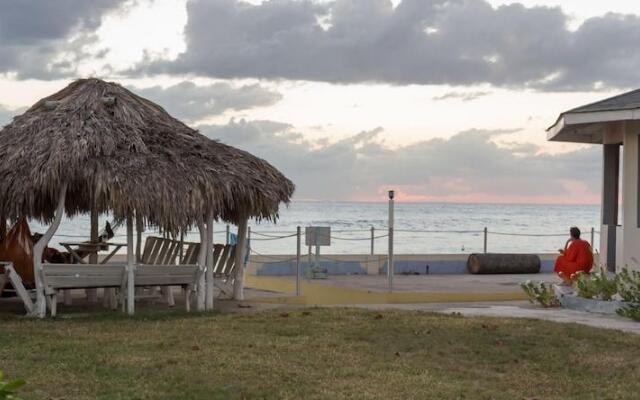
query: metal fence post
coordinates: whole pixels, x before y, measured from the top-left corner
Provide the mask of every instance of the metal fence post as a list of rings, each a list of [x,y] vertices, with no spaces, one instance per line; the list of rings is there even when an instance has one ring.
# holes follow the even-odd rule
[[[296,265],[296,296],[300,296],[300,269],[301,247],[301,227],[297,225],[297,242]]]
[[[388,248],[388,287],[389,293],[393,291],[394,264],[394,253],[393,248],[394,240],[393,236],[394,230],[394,191],[390,189],[389,193],[389,208],[388,223],[389,227]]]
[[[375,229],[372,225],[371,228],[371,239],[370,254],[373,255],[374,255],[374,251],[375,233]]]
[[[590,243],[593,250],[595,235],[595,229],[593,226],[591,229],[591,235],[590,239],[591,239]]]
[[[486,226],[484,229],[484,240],[483,251],[486,255],[487,251],[487,246],[488,234],[488,230]]]
[[[228,245],[230,242],[230,227],[228,223],[226,226],[226,244]]]

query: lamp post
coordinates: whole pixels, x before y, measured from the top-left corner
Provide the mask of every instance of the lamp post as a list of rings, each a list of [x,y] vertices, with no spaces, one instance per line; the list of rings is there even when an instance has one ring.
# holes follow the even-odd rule
[[[388,287],[389,293],[393,291],[394,262],[394,252],[393,248],[394,238],[393,236],[394,232],[394,199],[395,193],[393,190],[389,190],[388,195],[389,199],[388,232]]]

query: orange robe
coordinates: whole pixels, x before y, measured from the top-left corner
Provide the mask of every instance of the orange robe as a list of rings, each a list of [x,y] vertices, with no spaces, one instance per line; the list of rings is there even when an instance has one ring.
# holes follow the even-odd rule
[[[563,279],[570,280],[572,275],[580,271],[589,272],[593,265],[593,254],[589,242],[579,239],[577,240],[573,240],[563,254],[557,258],[554,269]]]

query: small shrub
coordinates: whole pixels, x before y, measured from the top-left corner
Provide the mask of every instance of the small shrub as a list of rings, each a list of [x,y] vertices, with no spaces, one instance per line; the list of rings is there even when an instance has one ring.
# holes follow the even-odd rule
[[[560,303],[554,292],[552,285],[548,283],[540,282],[533,282],[528,280],[528,281],[521,283],[521,287],[532,304],[539,304],[546,308],[561,306]]]
[[[636,321],[640,321],[640,272],[631,270],[625,267],[617,276],[618,284],[618,293],[622,300],[628,303],[628,306],[621,309],[617,310],[618,314],[624,317],[630,318]]]
[[[618,293],[621,297],[623,301],[631,303],[640,304],[640,272],[631,270],[625,267],[617,276],[618,282]]]
[[[640,305],[635,304],[637,305],[632,305],[621,308],[617,310],[616,309],[617,314],[623,317],[629,318],[635,321],[636,321],[640,322]]]
[[[0,371],[0,400],[22,400],[17,396],[15,395],[15,391],[19,388],[25,384],[25,381],[21,379],[17,379],[12,381],[7,381],[9,382],[4,381],[4,377],[2,371]]]
[[[573,286],[580,297],[591,299],[597,299],[609,301],[618,291],[618,282],[617,277],[610,277],[606,270],[603,268],[597,268],[599,269],[591,273],[578,272],[573,277]]]

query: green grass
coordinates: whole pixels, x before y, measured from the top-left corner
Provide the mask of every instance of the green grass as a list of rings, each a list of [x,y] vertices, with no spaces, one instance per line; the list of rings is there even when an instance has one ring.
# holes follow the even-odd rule
[[[20,377],[28,381],[20,393],[25,399],[251,399],[255,398],[314,399],[354,398],[359,399],[633,399],[640,391],[640,337],[613,331],[532,320],[477,318],[406,311],[373,311],[346,309],[318,309],[314,308],[243,313],[199,314],[164,313],[137,317],[103,316],[57,320],[35,320],[13,317],[0,318],[0,367],[9,379]]]

